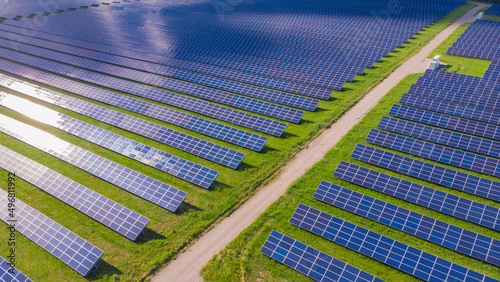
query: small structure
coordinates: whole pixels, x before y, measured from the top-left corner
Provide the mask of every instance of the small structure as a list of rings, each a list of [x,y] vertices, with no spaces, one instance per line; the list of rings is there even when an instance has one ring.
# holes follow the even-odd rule
[[[429,65],[428,69],[433,70],[437,70],[439,68],[440,64],[439,60],[441,56],[442,55],[436,55],[432,60]]]
[[[476,17],[477,20],[482,20],[483,18],[483,12],[480,12]]]

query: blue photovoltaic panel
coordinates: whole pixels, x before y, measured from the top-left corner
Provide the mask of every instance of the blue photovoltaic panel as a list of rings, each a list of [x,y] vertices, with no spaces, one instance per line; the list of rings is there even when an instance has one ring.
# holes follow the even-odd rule
[[[16,211],[14,219],[17,227],[16,231],[26,237],[76,271],[80,274],[84,276],[88,275],[91,270],[96,267],[103,253],[104,252],[66,228],[31,207],[20,200],[16,198]],[[0,209],[0,214],[1,220],[10,225],[13,219],[9,215],[7,209]],[[8,201],[8,193],[0,188],[0,204],[6,208]]]
[[[9,94],[0,91],[0,106],[13,110],[40,122],[52,126],[107,149],[140,162],[147,165],[192,183],[208,189],[218,175],[218,172],[208,168],[157,149],[143,144],[93,125],[65,115],[22,98]]]
[[[315,234],[386,264],[402,271],[410,274],[426,281],[499,281],[418,249],[361,227],[300,203],[289,222]]]
[[[32,280],[30,279],[16,268],[13,269],[13,273],[9,271],[10,267],[10,266],[7,261],[0,257],[0,281],[4,281],[9,282],[11,281],[16,282],[32,282]]]
[[[52,72],[116,90],[169,105],[235,124],[275,136],[281,136],[287,126],[287,124],[224,107],[201,100],[195,99],[156,88],[89,71],[61,64],[51,61],[0,48],[0,57],[4,58]],[[2,70],[7,70],[2,65]]]
[[[0,74],[0,85],[19,92],[58,106],[78,113],[120,128],[165,144],[195,155],[226,166],[236,169],[245,156],[245,154],[203,140],[144,120],[97,105],[65,95],[53,90],[48,89],[17,79]]]
[[[345,281],[366,282],[373,281],[382,282],[383,280],[343,262],[335,258],[308,246],[292,238],[273,230],[269,236],[261,249],[261,253],[317,281],[333,282],[334,281]]]
[[[36,162],[0,145],[0,166],[7,171],[15,172],[16,176],[30,183],[43,191],[67,204],[125,237],[134,241],[140,236],[149,222],[149,219],[119,204],[84,186]]]
[[[0,131],[66,162],[133,194],[149,201],[171,211],[175,211],[183,201],[187,195],[187,193],[170,186],[98,155],[74,145],[36,128],[0,114]],[[157,159],[159,166],[168,164]]]
[[[351,212],[389,226],[415,236],[494,265],[500,266],[500,241],[447,223],[374,198],[324,181],[322,181],[312,197],[319,200],[334,206]]]
[[[497,140],[500,140],[500,127],[493,125],[446,115],[408,107],[394,104],[389,113],[391,115],[401,118],[448,129],[469,134],[480,136]]]
[[[352,164],[342,161],[334,172],[334,176],[349,182],[411,202],[476,224],[500,231],[500,209],[463,198],[424,186],[391,176],[363,167]]]
[[[374,165],[392,170],[397,172],[442,185],[451,188],[500,202],[500,182],[498,182],[449,169],[399,155],[360,144],[358,144],[352,154],[351,157]]]
[[[96,80],[92,83],[100,84],[101,79],[105,81],[110,80],[110,76],[101,76],[92,72],[94,71],[126,79],[179,92],[199,98],[210,101],[276,118],[295,123],[299,122],[304,112],[299,110],[286,107],[214,89],[150,73],[91,60],[77,56],[70,55],[16,42],[15,51],[22,52],[32,55],[86,69],[86,71],[81,73],[77,72],[76,78],[91,76]],[[55,65],[51,67],[50,71],[60,73],[59,69],[63,70],[62,74],[66,75],[68,73],[74,75],[75,72],[70,70],[66,71],[62,65]],[[0,47],[8,48],[12,48],[12,42],[0,38]],[[171,95],[169,99],[181,99],[169,92],[165,92],[164,95]],[[187,100],[180,103],[197,103],[197,100]],[[145,88],[142,92],[154,90]],[[113,88],[117,86],[109,86]]]
[[[5,33],[0,35],[5,39],[9,39],[9,37],[17,42],[25,43],[69,54],[78,54],[78,56],[96,60],[107,63],[154,73],[203,85],[252,97],[289,106],[307,110],[314,111],[318,104],[319,100],[304,97],[246,84],[203,74],[144,61],[124,57],[120,57],[105,53],[59,43],[40,38],[29,37],[22,34],[8,32],[10,26],[3,26],[0,27]]]
[[[42,83],[94,100],[157,119],[190,130],[253,150],[260,151],[267,141],[266,137],[261,136],[214,122],[185,113],[115,93],[64,78],[31,68],[9,62],[0,59],[2,69],[11,73]]]
[[[443,101],[421,96],[407,94],[403,94],[403,95],[399,102],[400,103],[405,105],[442,113],[461,117],[474,120],[500,125],[500,112],[493,111],[485,109],[462,105]]]
[[[495,4],[491,6],[485,11],[485,14],[496,15],[496,16],[500,16],[500,4]]]
[[[407,121],[384,116],[377,126],[382,129],[402,134],[436,143],[469,151],[499,158],[500,156],[500,142],[493,141],[491,140],[449,131],[438,128],[415,123]]]

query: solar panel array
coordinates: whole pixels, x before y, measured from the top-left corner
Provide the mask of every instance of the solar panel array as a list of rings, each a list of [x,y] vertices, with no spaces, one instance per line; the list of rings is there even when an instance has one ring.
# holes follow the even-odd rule
[[[292,238],[273,230],[262,247],[260,252],[271,258],[317,281],[354,281],[358,282],[378,281],[382,280],[370,274],[360,270],[335,258],[308,246]]]
[[[335,177],[342,179],[355,184],[417,204],[430,209],[435,210],[476,224],[500,231],[500,209],[450,194],[382,173],[343,161],[342,160],[334,173]]]
[[[32,184],[41,190],[58,199],[127,238],[134,241],[140,236],[149,222],[149,219],[117,203],[94,191],[62,175],[53,170],[0,145],[0,167],[8,171],[15,172],[16,176]]]
[[[122,113],[59,93],[56,91],[48,89],[14,78],[0,74],[0,85],[16,91],[72,111],[145,137],[168,145],[181,150],[226,166],[236,169],[243,159],[245,155],[241,153],[171,129]]]
[[[135,195],[158,205],[170,211],[175,211],[183,201],[188,194],[152,178],[140,173],[86,150],[65,141],[29,125],[23,123],[3,115],[0,115],[0,131],[66,162],[85,171]]]
[[[396,229],[442,246],[500,267],[500,241],[435,219],[366,195],[323,181],[322,181],[312,197],[319,200],[334,206],[353,213],[386,225]]]
[[[96,267],[103,253],[103,251],[93,245],[61,225],[31,207],[20,200],[16,198],[16,212],[15,217],[17,229],[15,230],[45,250],[85,277],[90,271]],[[0,216],[2,221],[10,226],[12,218],[9,215],[7,209],[0,209]],[[8,193],[0,188],[0,204],[6,208],[8,201]]]
[[[333,216],[302,204],[300,204],[291,218],[290,223],[360,253],[407,273],[427,281],[496,281],[484,275],[410,246]]]
[[[484,13],[486,14],[500,16],[500,4],[495,4],[493,5],[487,9]]]
[[[60,77],[47,73],[2,60],[0,60],[3,69],[11,73],[54,87],[94,100],[147,116],[209,136],[218,139],[257,151],[260,151],[266,142],[268,138],[247,132],[182,112],[122,95]]]
[[[490,175],[495,176],[500,176],[500,172],[497,172],[500,168],[499,160],[478,155],[422,141],[394,134],[372,129],[366,140],[367,142],[388,148],[418,156],[462,168]]]
[[[401,118],[443,128],[478,136],[484,137],[497,140],[500,140],[500,127],[498,126],[465,119],[419,109],[398,105],[393,105],[389,113],[390,115]]]
[[[500,157],[500,142],[450,131],[402,120],[392,118],[384,116],[379,123],[378,127],[385,130],[417,138],[452,147],[477,153],[494,157]]]
[[[0,106],[10,109],[40,122],[51,126],[112,151],[182,179],[208,189],[218,175],[218,172],[208,168],[165,152],[130,139],[93,125],[71,117],[16,96],[0,92]]]
[[[120,91],[151,100],[197,113],[203,115],[252,129],[275,136],[281,136],[287,126],[287,124],[264,118],[203,101],[144,85],[106,75],[92,72],[47,60],[0,48],[0,57],[59,74],[75,78],[86,82]]]
[[[1,257],[0,258],[0,280],[8,282],[12,281],[19,282],[32,282],[32,280],[30,279],[25,275],[17,269],[13,269],[13,273],[10,270],[9,272],[10,266],[6,260]]]
[[[396,171],[397,172],[408,175],[444,186],[493,200],[500,201],[500,182],[493,181],[431,164],[400,155],[360,144],[358,144],[352,154],[351,157],[374,165]]]

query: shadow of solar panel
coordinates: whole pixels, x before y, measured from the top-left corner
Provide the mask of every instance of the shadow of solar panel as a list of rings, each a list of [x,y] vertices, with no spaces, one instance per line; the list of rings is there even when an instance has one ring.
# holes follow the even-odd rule
[[[493,181],[442,167],[385,151],[377,149],[360,144],[358,144],[351,157],[374,165],[395,171],[447,187],[465,192],[496,201],[500,201],[500,182]]]
[[[29,125],[20,122],[6,116],[0,115],[0,131],[42,151],[83,170],[135,195],[173,212],[181,205],[187,195],[187,193],[123,166],[65,141]]]
[[[196,97],[256,113],[295,123],[299,122],[305,112],[294,109],[222,91],[154,74],[146,72],[87,59],[80,57],[53,51],[33,46],[18,42],[16,42],[16,51],[23,52],[26,54],[38,56],[55,61],[86,69],[87,71],[81,73],[83,77],[92,75],[100,80],[113,80],[107,74],[128,80],[138,82],[163,88],[179,92]],[[0,46],[6,48],[11,48],[13,42],[0,38]],[[167,91],[165,95],[172,95],[166,100],[170,100],[177,96]],[[89,71],[106,74],[106,76],[97,76]],[[59,68],[54,68],[50,70],[57,73]],[[192,100],[191,103],[197,102],[197,100]],[[175,99],[181,99],[180,96]]]
[[[218,172],[146,145],[71,117],[16,96],[0,92],[0,106],[10,109],[33,119],[64,131],[107,149],[140,162],[147,165],[192,183],[208,189],[218,175]],[[157,160],[161,159],[161,165]]]
[[[52,72],[71,77],[97,85],[109,88],[176,107],[221,120],[245,127],[275,136],[280,137],[287,126],[287,124],[260,117],[192,98],[176,94],[155,88],[97,73],[83,70],[51,61],[0,48],[0,57],[4,58]]]
[[[1,60],[2,69],[8,72],[73,93],[77,95],[137,113],[206,135],[224,141],[257,151],[260,151],[266,142],[268,138],[234,128],[178,111],[115,93],[74,81],[6,61]]]
[[[27,95],[92,118],[142,136],[165,144],[229,167],[236,169],[244,157],[244,154],[188,135],[147,121],[112,110],[62,94],[58,92],[0,74],[0,85]]]
[[[32,282],[32,280],[30,279],[16,268],[12,269],[6,260],[0,257],[0,281],[5,281],[26,282]]]
[[[149,222],[149,219],[119,204],[84,186],[48,168],[7,148],[0,145],[0,165],[4,170],[15,172],[16,176],[32,184],[41,190],[56,198],[127,238],[134,241],[141,235]]]
[[[92,269],[96,267],[103,253],[104,252],[74,233],[59,224],[18,199],[16,199],[16,212],[15,216],[16,224],[16,231],[29,239],[39,246],[44,249],[80,274],[84,276],[88,275]],[[12,219],[6,209],[1,209],[0,214],[1,220],[10,225]],[[8,193],[0,188],[0,204],[7,207],[8,199]]]
[[[398,133],[444,145],[495,157],[500,158],[500,142],[459,133],[440,129],[441,128],[432,127],[407,121],[384,116],[377,126],[382,129]]]
[[[322,181],[313,195],[314,198],[334,206],[386,225],[396,229],[442,246],[500,267],[500,241],[435,219],[374,198],[324,181]]]
[[[273,230],[261,249],[261,253],[317,281],[383,281],[383,280],[343,262],[337,259],[278,232]]]
[[[430,281],[499,281],[489,277],[410,246],[405,244],[325,213],[302,204],[300,203],[289,222],[304,229],[376,260],[424,280]]]
[[[349,182],[398,198],[465,220],[480,225],[496,230],[500,230],[500,209],[463,198],[437,190],[378,172],[370,169],[352,164],[342,161],[334,172],[334,176]]]
[[[452,130],[469,134],[480,136],[497,140],[500,140],[500,127],[493,125],[446,115],[422,110],[394,104],[389,113],[390,115],[405,119]]]
[[[485,109],[479,108],[447,102],[425,97],[414,95],[404,94],[400,100],[399,103],[409,106],[416,107],[421,109],[433,111],[479,121],[500,125],[500,112],[497,112]]]

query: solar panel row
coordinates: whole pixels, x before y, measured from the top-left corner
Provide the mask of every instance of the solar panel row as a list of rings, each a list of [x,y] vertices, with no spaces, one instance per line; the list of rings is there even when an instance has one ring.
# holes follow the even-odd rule
[[[164,107],[108,91],[64,78],[31,68],[9,62],[4,60],[0,60],[3,70],[16,75],[42,83],[94,100],[147,116],[221,140],[254,150],[260,151],[267,141],[266,137],[261,136],[204,119],[189,114]]]
[[[287,124],[275,121],[249,114],[203,101],[180,95],[144,85],[135,83],[117,78],[72,67],[40,58],[11,51],[6,49],[0,48],[0,57],[4,58],[52,72],[71,77],[97,85],[109,88],[176,107],[214,118],[252,129],[275,136],[281,136],[287,125]],[[5,70],[2,65],[2,69]]]
[[[407,273],[427,281],[499,281],[492,278],[487,277],[479,273],[410,246],[382,235],[302,204],[300,204],[290,219],[291,223],[315,234],[386,264]]]
[[[377,126],[382,129],[428,141],[473,152],[495,157],[500,157],[500,142],[498,142],[473,136],[463,134],[415,123],[384,116]]]
[[[500,241],[447,223],[377,199],[324,181],[322,181],[313,195],[314,198],[334,206],[386,225],[396,229],[442,246],[500,267]]]
[[[480,225],[496,230],[500,230],[500,209],[463,198],[411,182],[363,167],[341,161],[334,174],[334,176],[352,183],[390,195],[422,206],[431,209]]]
[[[362,161],[368,163],[431,182],[447,187],[489,199],[493,200],[500,201],[500,182],[493,181],[439,166],[424,162],[400,155],[360,144],[358,144],[352,154],[351,157]]]
[[[43,191],[56,198],[125,237],[134,241],[140,236],[149,222],[149,219],[115,202],[92,190],[68,178],[53,170],[0,145],[0,167],[11,172],[15,172],[16,176],[30,183]]]
[[[37,121],[51,126],[112,151],[124,156],[132,159],[202,187],[208,189],[218,175],[217,171],[208,168],[165,152],[130,139],[93,125],[60,113],[27,100],[10,94],[4,93],[0,91],[0,106],[10,109]],[[115,121],[120,123],[122,118]]]
[[[382,280],[370,274],[360,270],[300,242],[292,238],[273,230],[269,236],[261,249],[261,253],[317,281],[333,282],[334,281],[352,281],[361,282],[376,281],[381,282]]]
[[[500,125],[500,113],[495,111],[463,105],[456,104],[452,103],[421,96],[407,94],[403,94],[402,98],[400,99],[399,103],[409,106],[416,107],[421,109],[428,110],[461,117],[474,120]]]
[[[85,277],[90,271],[96,267],[103,253],[104,252],[93,245],[61,225],[31,207],[20,200],[16,198],[16,213],[14,219],[10,217],[7,209],[0,209],[0,219],[9,226],[13,223],[12,220],[16,220],[16,231],[30,240]],[[0,204],[6,208],[8,201],[8,193],[0,188]]]
[[[88,71],[77,74],[77,78],[88,76],[93,76],[92,72],[96,72],[104,74],[119,77],[128,80],[168,89],[196,97],[256,113],[276,118],[295,123],[299,122],[305,112],[294,109],[262,101],[217,90],[170,78],[128,68],[100,62],[76,56],[53,51],[33,46],[18,42],[16,42],[16,51],[31,55],[37,56],[57,62],[64,63],[68,65],[83,68]],[[55,65],[51,66],[51,72],[65,74],[72,73],[71,69],[66,70]],[[12,42],[0,38],[0,47],[7,48],[12,48]],[[175,98],[181,100],[182,95],[179,97],[171,92],[167,92],[163,95],[172,95],[167,101]],[[103,77],[97,76],[97,84],[101,84],[100,80],[105,80],[108,76]],[[113,88],[117,87],[108,82],[106,86]],[[195,103],[199,100],[185,100],[191,103]],[[142,92],[148,91],[146,87]],[[119,89],[123,91],[123,87]],[[149,93],[153,90],[149,89]]]
[[[0,258],[0,280],[8,282],[12,281],[19,282],[32,282],[32,280],[30,279],[25,275],[17,269],[15,269],[11,270],[11,268],[7,261],[1,257]]]
[[[456,131],[497,140],[500,140],[500,127],[493,125],[460,118],[441,114],[408,107],[394,104],[389,113],[390,115],[409,120],[415,121],[421,123],[449,129]]]
[[[175,211],[188,194],[182,191],[114,162],[65,141],[29,125],[23,123],[0,114],[0,131],[66,162],[85,171],[135,195],[158,205],[170,211]]]
[[[20,42],[45,48],[67,54],[78,54],[79,57],[84,57],[102,62],[125,67],[144,71],[191,82],[231,92],[285,105],[311,111],[314,111],[319,102],[318,100],[290,94],[269,89],[262,88],[199,73],[185,70],[124,57],[120,57],[83,48],[58,43],[39,38],[29,37],[22,34],[8,32],[0,25],[0,30],[5,31],[5,35],[0,34],[0,38],[7,39],[11,38],[16,41],[10,41],[11,45]],[[123,77],[123,72],[119,75]]]
[[[0,74],[0,85],[24,94],[44,101],[114,126],[173,147],[192,154],[235,169],[243,159],[245,154],[206,141],[141,119],[81,100],[65,95],[53,90],[48,89],[14,78]]]
[[[500,4],[495,4],[491,6],[484,12],[486,14],[500,16]]]

